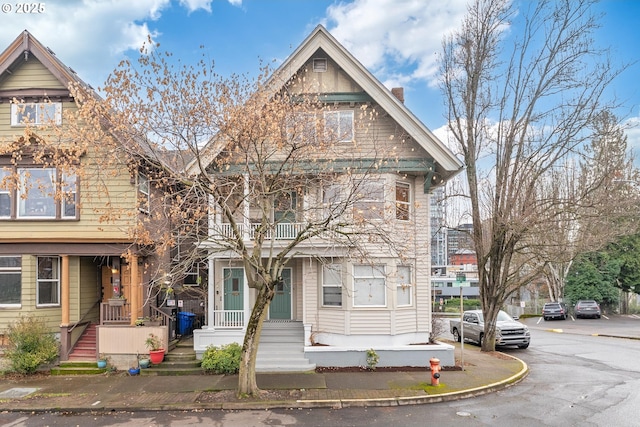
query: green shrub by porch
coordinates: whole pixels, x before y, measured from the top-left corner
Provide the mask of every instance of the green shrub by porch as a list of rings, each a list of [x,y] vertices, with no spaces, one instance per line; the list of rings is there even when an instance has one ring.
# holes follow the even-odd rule
[[[49,332],[44,322],[31,316],[24,316],[9,325],[8,330],[8,345],[4,355],[10,362],[11,369],[16,372],[22,374],[32,374],[42,365],[51,362],[57,358],[59,354],[59,344],[53,333]]]
[[[241,359],[241,355],[242,349],[240,345],[236,343],[231,343],[220,347],[212,346],[208,346],[203,354],[201,362],[201,368],[208,372],[219,374],[234,374],[238,373]]]

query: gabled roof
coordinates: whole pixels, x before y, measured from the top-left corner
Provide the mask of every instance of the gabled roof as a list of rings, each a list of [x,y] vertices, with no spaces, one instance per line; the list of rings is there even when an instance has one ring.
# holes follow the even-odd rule
[[[461,171],[464,165],[443,142],[438,139],[411,111],[378,80],[320,24],[313,31],[276,71],[268,83],[279,84],[283,81],[289,81],[320,48],[406,131],[435,160],[437,172],[446,180]]]
[[[78,83],[91,90],[90,86],[80,79],[73,69],[67,66],[57,58],[53,51],[43,45],[28,31],[24,30],[0,55],[0,82],[9,73],[16,68],[31,55],[38,59],[61,84],[64,88],[68,88],[71,82]],[[37,88],[26,88],[22,91],[36,91],[40,94],[45,92],[49,95],[67,95],[69,91],[60,89],[56,90]],[[32,95],[30,92],[25,95]]]

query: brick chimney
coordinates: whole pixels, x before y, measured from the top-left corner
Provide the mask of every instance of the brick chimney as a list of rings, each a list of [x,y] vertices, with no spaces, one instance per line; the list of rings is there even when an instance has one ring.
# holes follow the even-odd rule
[[[392,93],[400,102],[404,103],[404,89],[401,87],[398,87],[390,89]]]

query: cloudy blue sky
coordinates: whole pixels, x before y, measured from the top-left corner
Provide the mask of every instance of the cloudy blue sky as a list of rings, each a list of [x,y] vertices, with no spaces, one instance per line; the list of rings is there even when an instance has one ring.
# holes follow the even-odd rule
[[[281,62],[297,47],[316,25],[322,24],[380,80],[389,87],[404,86],[407,106],[434,132],[445,125],[443,99],[436,85],[436,59],[443,35],[457,27],[466,8],[466,0],[61,0],[40,2],[40,13],[18,13],[19,2],[12,0],[0,1],[0,50],[5,47],[26,29],[90,84],[98,88],[121,59],[128,55],[134,57],[149,33],[166,50],[172,52],[184,62],[196,62],[203,46],[221,74],[256,74],[260,60]],[[602,46],[611,46],[616,63],[639,61],[640,57],[637,30],[640,1],[628,0],[603,0],[596,8],[605,14],[596,41]],[[624,107],[617,113],[632,123],[640,123],[640,64],[634,64],[620,77],[611,91],[623,101]],[[628,132],[630,144],[640,149],[640,130],[632,127]]]

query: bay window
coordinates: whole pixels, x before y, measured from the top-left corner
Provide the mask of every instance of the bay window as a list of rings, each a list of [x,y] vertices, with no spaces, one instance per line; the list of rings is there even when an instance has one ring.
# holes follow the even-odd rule
[[[404,266],[400,265],[402,266],[397,266],[397,275],[396,279],[397,281],[396,287],[397,291],[396,293],[398,306],[408,306],[412,304],[412,292],[413,288],[412,283],[411,266]]]
[[[354,213],[354,218],[359,219],[364,219],[368,220],[373,219],[382,219],[384,215],[384,185],[382,181],[361,180],[356,182],[356,199],[353,204]]]
[[[386,278],[384,265],[356,265],[353,267],[354,291],[354,299],[353,303],[354,307],[371,307],[373,306],[382,307],[386,306]]]

